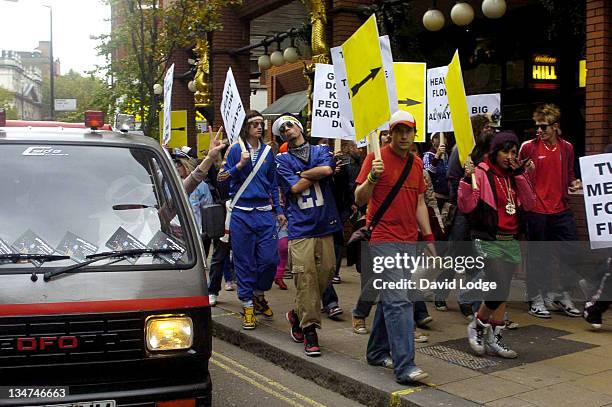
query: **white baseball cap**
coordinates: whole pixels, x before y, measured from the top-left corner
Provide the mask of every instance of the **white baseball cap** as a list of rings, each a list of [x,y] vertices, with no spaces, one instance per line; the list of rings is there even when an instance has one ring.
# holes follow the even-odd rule
[[[399,124],[403,124],[412,128],[416,128],[416,121],[414,117],[410,112],[399,110],[392,114],[390,122],[390,130],[393,130],[394,127]]]

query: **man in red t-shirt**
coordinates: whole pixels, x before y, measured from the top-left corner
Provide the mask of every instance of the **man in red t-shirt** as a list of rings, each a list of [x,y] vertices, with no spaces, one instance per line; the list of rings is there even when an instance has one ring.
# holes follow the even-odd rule
[[[578,240],[574,216],[569,206],[568,188],[571,192],[581,188],[581,181],[574,176],[574,150],[572,144],[560,137],[560,109],[552,103],[537,107],[533,115],[537,138],[524,142],[519,153],[519,160],[529,159],[533,162],[528,168],[527,175],[536,192],[536,207],[530,212],[526,213],[528,240],[537,242],[560,241],[569,242]],[[578,279],[570,273],[561,254],[571,254],[572,250],[559,245],[554,247],[558,260],[559,280],[561,287],[561,295],[552,294],[552,282],[553,278],[550,257],[542,253],[551,253],[542,243],[530,243],[529,266],[527,272],[527,293],[530,300],[529,314],[541,318],[551,318],[550,310],[559,310],[572,317],[580,317],[581,313],[574,305],[569,294],[571,287],[576,285]]]
[[[380,299],[373,322],[366,355],[368,363],[394,369],[396,380],[400,383],[419,381],[429,376],[414,364],[414,335],[413,304],[409,299],[406,290],[382,290],[380,294]],[[419,227],[424,236],[424,240],[433,241],[424,194],[426,188],[423,176],[423,164],[420,158],[414,156],[411,170],[393,201],[372,232],[370,243],[370,253],[372,257],[391,257],[396,254],[416,256],[415,244],[417,240]],[[368,203],[367,222],[368,226],[374,215],[399,178],[410,156],[410,147],[413,143],[416,131],[416,121],[410,113],[403,111],[398,111],[391,116],[390,125],[391,143],[381,149],[381,159],[375,159],[372,152],[367,156],[356,180],[355,202],[359,207]],[[387,280],[399,281],[404,278],[410,278],[410,271],[393,266],[384,270]]]

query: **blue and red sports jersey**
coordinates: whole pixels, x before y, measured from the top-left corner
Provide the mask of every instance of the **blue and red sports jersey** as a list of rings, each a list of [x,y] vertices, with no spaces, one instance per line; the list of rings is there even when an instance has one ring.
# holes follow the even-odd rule
[[[297,195],[290,192],[292,187],[300,180],[300,173],[318,166],[328,166],[335,168],[334,158],[328,147],[323,145],[310,146],[310,155],[308,165],[290,153],[281,153],[276,156],[278,182],[287,199],[285,212],[288,220],[288,236],[290,240],[294,239],[326,236],[341,230],[341,223],[331,188],[331,176],[322,179],[315,183],[308,189]]]

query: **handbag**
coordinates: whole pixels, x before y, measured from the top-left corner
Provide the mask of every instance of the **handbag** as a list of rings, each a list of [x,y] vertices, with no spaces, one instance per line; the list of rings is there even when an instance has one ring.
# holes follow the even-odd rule
[[[372,232],[390,206],[391,203],[395,198],[401,187],[410,173],[414,160],[413,154],[409,153],[409,157],[399,178],[374,215],[369,225],[360,228],[353,233],[347,244],[347,246],[359,244],[362,241],[369,241],[371,237]]]
[[[225,234],[225,213],[224,204],[210,204],[201,207],[202,230],[202,234],[212,239],[219,238]]]

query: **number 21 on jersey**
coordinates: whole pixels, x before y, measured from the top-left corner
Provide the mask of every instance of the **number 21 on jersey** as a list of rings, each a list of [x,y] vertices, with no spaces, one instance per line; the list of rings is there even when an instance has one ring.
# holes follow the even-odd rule
[[[310,188],[303,191],[301,195],[298,199],[298,206],[302,209],[307,209],[324,205],[324,199],[319,182],[317,180]]]

